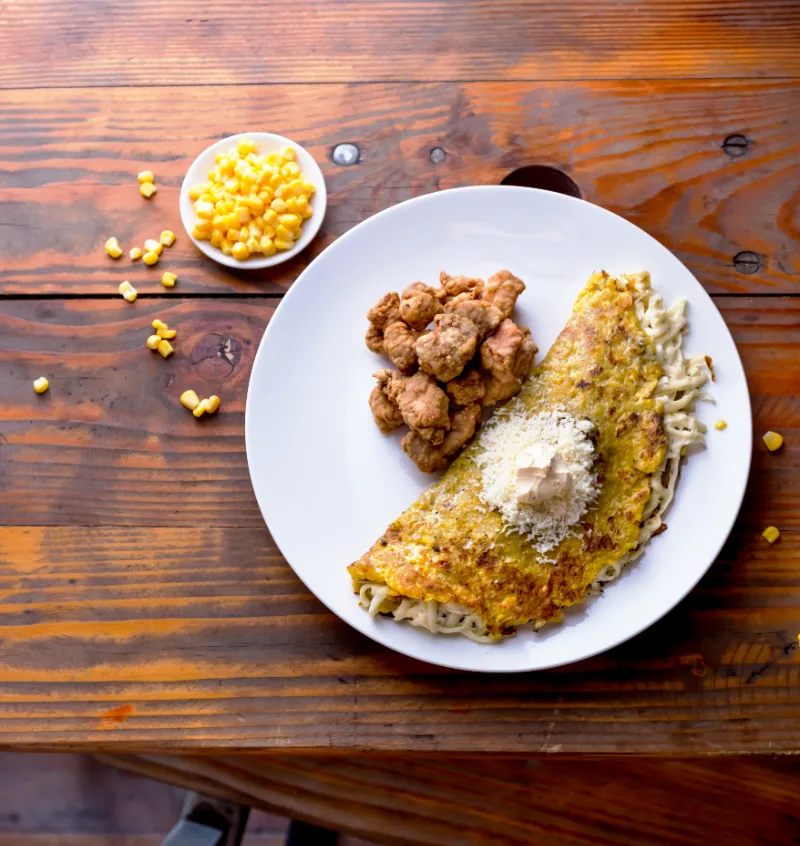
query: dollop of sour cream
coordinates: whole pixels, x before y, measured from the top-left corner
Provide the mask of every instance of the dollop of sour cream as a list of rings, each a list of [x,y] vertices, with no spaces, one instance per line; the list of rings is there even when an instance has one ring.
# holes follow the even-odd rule
[[[533,505],[549,500],[566,492],[572,486],[572,474],[566,461],[551,444],[539,442],[527,448],[520,454],[516,475],[516,490],[518,502],[523,505]]]

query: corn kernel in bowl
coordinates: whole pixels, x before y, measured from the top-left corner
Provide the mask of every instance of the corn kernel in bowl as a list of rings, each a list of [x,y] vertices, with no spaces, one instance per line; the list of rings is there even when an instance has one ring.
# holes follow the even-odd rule
[[[218,143],[201,155],[191,168],[182,191],[181,209],[184,226],[200,247],[209,256],[230,266],[247,261],[250,266],[265,266],[281,260],[280,252],[294,251],[299,239],[303,248],[318,230],[325,207],[324,181],[317,165],[307,152],[277,136],[256,133],[255,137],[235,136]],[[315,214],[315,203],[318,203],[319,214]]]

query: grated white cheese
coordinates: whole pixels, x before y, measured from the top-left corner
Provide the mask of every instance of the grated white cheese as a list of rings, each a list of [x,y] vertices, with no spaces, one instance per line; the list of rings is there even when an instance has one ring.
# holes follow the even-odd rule
[[[590,421],[577,419],[561,409],[529,416],[522,402],[517,398],[494,416],[481,433],[481,453],[473,458],[482,475],[482,490],[479,496],[484,503],[500,513],[509,531],[518,533],[527,538],[535,549],[544,555],[556,547],[566,538],[575,533],[578,521],[599,494],[599,487],[592,467],[595,456],[595,447],[592,437],[595,428]],[[563,457],[572,475],[572,485],[561,494],[548,500],[531,505],[519,503],[515,477],[525,454],[537,443],[549,444]]]

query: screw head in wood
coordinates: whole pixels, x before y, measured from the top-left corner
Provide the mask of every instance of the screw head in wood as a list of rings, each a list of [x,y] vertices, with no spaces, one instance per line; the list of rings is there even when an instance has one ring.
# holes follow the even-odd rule
[[[761,257],[757,253],[750,251],[741,251],[734,256],[733,261],[734,266],[738,272],[749,275],[759,271],[761,267]]]
[[[335,146],[332,152],[332,159],[337,165],[344,166],[350,166],[358,163],[360,156],[360,150],[354,143],[343,143]]]
[[[430,161],[434,164],[440,164],[444,162],[446,158],[446,152],[442,148],[437,146],[438,147],[434,147],[430,150],[429,157]]]
[[[727,155],[733,158],[741,157],[747,153],[751,144],[750,140],[745,136],[741,134],[733,134],[726,137],[721,147]]]

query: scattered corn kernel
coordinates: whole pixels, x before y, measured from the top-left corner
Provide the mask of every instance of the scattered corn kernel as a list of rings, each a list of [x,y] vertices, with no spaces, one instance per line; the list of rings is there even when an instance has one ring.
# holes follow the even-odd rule
[[[46,377],[40,377],[33,382],[33,386],[34,390],[37,394],[41,394],[48,390],[49,386],[49,382]]]
[[[762,534],[765,539],[771,544],[775,542],[779,538],[780,534],[779,530],[775,526],[770,526],[766,528]]]
[[[193,415],[197,418],[201,417],[207,410],[208,404],[208,399],[204,399],[200,400],[196,407],[192,411]]]
[[[154,183],[154,174],[150,171],[143,171],[138,174],[138,182],[141,184]]]
[[[170,340],[175,338],[177,333],[175,329],[162,328],[158,328],[156,333],[160,339],[165,339]]]
[[[162,340],[158,334],[153,334],[148,337],[146,342],[146,346],[151,350],[156,351],[161,340]]]
[[[118,290],[125,300],[132,303],[137,299],[137,291],[128,281],[124,281],[119,285]]]
[[[313,215],[308,200],[315,190],[313,183],[302,174],[294,148],[287,146],[277,152],[259,155],[251,138],[239,138],[235,147],[217,155],[214,166],[208,173],[208,182],[199,184],[189,191],[197,217],[191,235],[198,240],[207,240],[225,254],[242,261],[253,255],[274,255],[278,249],[291,249],[298,238],[304,222]]]
[[[140,259],[143,254],[142,250],[138,247],[132,247],[129,252],[129,256],[132,261],[136,261]]]
[[[216,412],[220,405],[220,400],[218,396],[213,395],[206,400],[206,413],[212,414]]]
[[[232,252],[232,256],[237,260],[242,261],[247,259],[250,255],[250,251],[247,246],[247,245],[239,241],[233,245]]]
[[[149,266],[153,266],[158,262],[159,258],[159,254],[153,251],[149,251],[144,254],[143,259],[144,263]]]
[[[173,245],[176,239],[174,232],[170,230],[163,230],[160,236],[160,241],[162,245],[169,247]]]
[[[716,421],[714,425],[716,430],[722,431],[723,430],[727,428],[727,423],[725,420],[721,419]]]
[[[161,281],[163,286],[170,288],[174,287],[177,280],[176,274],[169,272],[164,272]]]
[[[105,249],[108,255],[114,259],[118,258],[122,255],[122,251],[116,238],[112,237],[105,242]]]
[[[768,431],[763,436],[763,440],[768,449],[772,452],[776,451],[783,445],[784,439],[780,434],[772,431]]]
[[[167,324],[159,319],[157,318],[152,321],[152,327],[157,330],[158,329],[165,329],[169,328]]]
[[[163,246],[160,241],[157,241],[153,239],[148,239],[144,242],[145,252],[154,252],[160,256],[163,251]]]
[[[200,402],[199,398],[195,391],[191,390],[186,390],[180,397],[181,404],[186,408],[193,411],[197,407]]]
[[[145,199],[150,199],[156,192],[157,194],[157,189],[155,185],[151,183],[145,183],[140,185],[140,192]]]
[[[166,359],[175,351],[172,346],[167,339],[163,339],[158,342],[157,348],[158,352]]]

